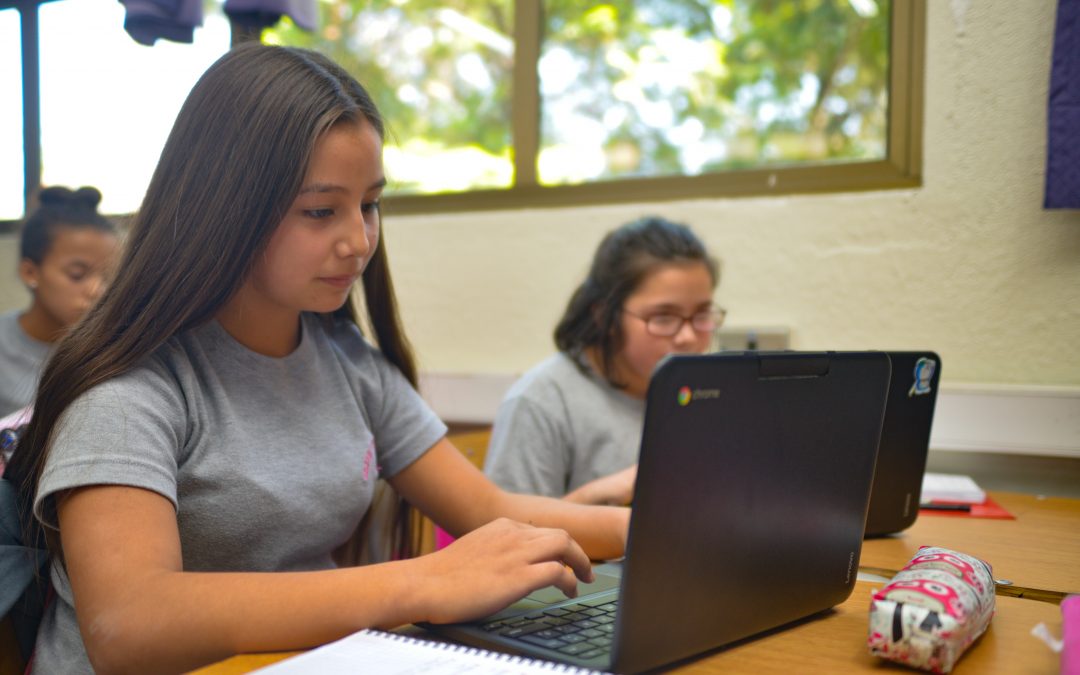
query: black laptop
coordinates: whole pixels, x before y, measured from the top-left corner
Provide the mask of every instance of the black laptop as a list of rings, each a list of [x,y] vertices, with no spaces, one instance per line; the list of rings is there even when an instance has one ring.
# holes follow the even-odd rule
[[[888,352],[893,367],[866,525],[866,536],[878,536],[899,532],[913,524],[918,514],[922,481],[926,465],[942,360],[936,353],[927,351]]]
[[[484,621],[423,627],[464,643],[597,669],[639,673],[699,654],[831,608],[848,597],[855,583],[891,365],[886,353],[749,352],[669,357],[656,369],[649,387],[638,474],[626,556],[621,564],[598,567],[596,584],[579,587],[579,596],[571,601],[553,588],[543,589]]]

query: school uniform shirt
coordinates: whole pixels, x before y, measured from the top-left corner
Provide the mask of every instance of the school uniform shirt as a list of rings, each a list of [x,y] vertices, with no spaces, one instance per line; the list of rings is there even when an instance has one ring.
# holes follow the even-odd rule
[[[46,527],[57,527],[54,499],[58,491],[86,485],[119,484],[152,490],[175,506],[185,571],[292,571],[333,569],[332,551],[350,537],[370,505],[376,479],[394,477],[445,435],[446,428],[396,368],[349,321],[304,314],[299,347],[286,357],[274,358],[252,352],[234,340],[216,320],[171,339],[138,366],[85,392],[63,413],[39,486],[33,510]],[[42,622],[32,666],[39,673],[92,673],[79,633],[70,584],[62,567],[54,561],[50,575],[57,593]]]
[[[51,344],[39,341],[27,335],[18,322],[22,309],[0,314],[0,418],[31,404],[35,394],[41,371],[51,350]]]
[[[498,410],[485,458],[485,473],[497,484],[508,491],[560,497],[591,481],[629,467],[637,461],[644,418],[644,402],[613,387],[603,378],[585,366],[585,371],[567,354],[557,353],[526,372],[508,391]]]

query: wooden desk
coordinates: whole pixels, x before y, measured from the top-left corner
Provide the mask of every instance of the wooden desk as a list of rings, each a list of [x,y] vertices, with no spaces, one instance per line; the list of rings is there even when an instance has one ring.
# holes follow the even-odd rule
[[[673,669],[684,673],[776,673],[780,675],[872,671],[919,672],[869,656],[866,646],[870,595],[880,584],[858,581],[849,600],[827,613],[685,663]],[[1030,629],[1040,622],[1044,622],[1054,635],[1061,636],[1061,615],[1057,605],[1010,597],[998,597],[996,614],[989,629],[963,656],[953,671],[956,675],[990,675],[1055,674],[1059,672],[1059,657],[1040,641],[1030,635]],[[240,655],[194,672],[198,675],[235,675],[249,672],[286,658],[294,653]]]
[[[1038,589],[1063,593],[1080,593],[1080,500],[1057,498],[1042,498],[1024,494],[992,492],[991,497],[1015,516],[1016,520],[997,520],[927,514],[920,515],[911,528],[895,535],[864,541],[859,568],[890,577],[910,559],[921,545],[934,545],[949,548],[981,558],[992,566],[995,579],[1008,579],[1016,589]]]
[[[866,644],[870,595],[880,584],[859,581],[849,600],[822,616],[763,636],[690,662],[679,669],[688,673],[776,673],[780,675],[871,671],[920,672],[870,656]],[[1029,633],[1032,627],[1043,621],[1055,636],[1061,634],[1061,613],[1056,605],[1009,597],[997,597],[997,612],[987,632],[965,652],[952,672],[956,675],[986,674],[1059,673],[1059,657]]]
[[[991,496],[1017,518],[1011,521],[923,515],[905,532],[886,538],[865,541],[860,566],[890,576],[911,558],[920,545],[939,545],[974,555],[991,562],[996,579],[1009,578],[1016,586],[1062,592],[1080,592],[1080,501],[996,492]],[[850,599],[829,612],[679,665],[675,670],[688,673],[825,673],[871,671],[918,672],[869,656],[866,647],[870,595],[880,584],[859,580]],[[964,654],[953,672],[959,675],[992,674],[1059,673],[1059,657],[1029,632],[1037,623],[1045,623],[1053,635],[1061,636],[1061,613],[1056,604],[1000,595],[996,599],[997,612],[987,633]],[[201,675],[232,675],[249,672],[286,658],[294,653],[239,655],[195,672]]]

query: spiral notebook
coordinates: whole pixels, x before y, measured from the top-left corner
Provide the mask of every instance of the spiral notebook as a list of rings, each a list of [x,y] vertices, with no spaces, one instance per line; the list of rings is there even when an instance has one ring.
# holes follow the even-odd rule
[[[515,675],[563,673],[581,675],[597,672],[551,662],[541,661],[449,643],[424,640],[404,635],[373,630],[362,630],[345,638],[257,671],[269,675],[312,674],[327,675],[365,673],[381,675],[399,675],[420,673],[440,675],[452,675],[457,673]]]

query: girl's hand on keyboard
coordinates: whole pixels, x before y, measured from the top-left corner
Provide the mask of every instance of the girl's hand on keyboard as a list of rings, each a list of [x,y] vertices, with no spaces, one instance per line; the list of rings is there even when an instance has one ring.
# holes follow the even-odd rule
[[[486,616],[499,610],[537,589],[554,585],[570,597],[576,597],[578,579],[590,583],[594,578],[589,559],[579,545],[564,530],[534,527],[504,518],[493,521],[456,540],[449,546],[437,552],[411,561],[424,567],[424,573],[418,576],[419,592],[431,599],[430,609],[426,612],[426,620],[435,623],[455,622]]]

